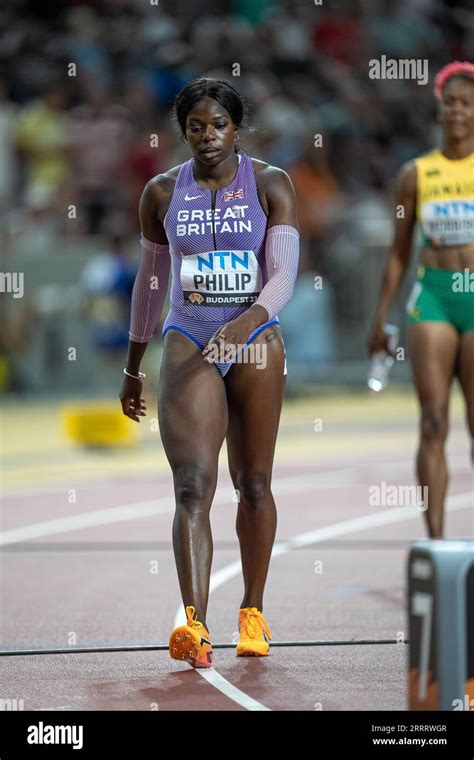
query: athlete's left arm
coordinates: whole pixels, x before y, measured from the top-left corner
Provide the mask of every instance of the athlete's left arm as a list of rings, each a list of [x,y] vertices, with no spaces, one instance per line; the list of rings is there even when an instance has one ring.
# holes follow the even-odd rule
[[[299,258],[299,227],[297,215],[295,191],[291,180],[287,173],[277,167],[269,166],[262,170],[263,180],[261,186],[268,208],[268,218],[265,251],[268,279],[256,301],[242,316],[249,323],[250,331],[274,318],[291,298],[297,277]]]
[[[268,276],[268,280],[262,289],[255,303],[247,309],[240,316],[218,328],[202,352],[203,356],[209,361],[208,356],[214,344],[218,344],[220,332],[224,333],[226,343],[234,347],[246,342],[251,332],[272,319],[286,304],[291,299],[297,275],[299,258],[299,228],[297,219],[295,194],[292,182],[285,172],[275,167],[268,166],[261,170],[258,185],[260,197],[265,201],[268,207],[268,220],[265,247],[265,254]]]

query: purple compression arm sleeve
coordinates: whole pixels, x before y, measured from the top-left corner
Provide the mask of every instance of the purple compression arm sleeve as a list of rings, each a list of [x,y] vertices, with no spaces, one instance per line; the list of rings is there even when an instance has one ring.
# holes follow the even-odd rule
[[[299,259],[299,242],[300,238],[298,230],[290,225],[283,224],[270,227],[267,232],[265,250],[265,255],[268,275],[268,279],[255,303],[264,307],[268,313],[268,321],[274,318],[277,313],[286,305],[292,296],[297,275]]]
[[[140,241],[141,245],[140,261],[132,292],[131,305],[131,316],[129,338],[135,342],[148,342],[153,334],[160,316],[167,291],[171,261],[169,253],[169,246],[155,243],[145,238],[142,233]]]

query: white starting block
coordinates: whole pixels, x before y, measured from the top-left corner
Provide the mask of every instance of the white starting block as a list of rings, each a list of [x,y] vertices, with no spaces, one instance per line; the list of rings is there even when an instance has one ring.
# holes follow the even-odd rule
[[[409,710],[474,710],[474,540],[442,540],[432,539],[417,542],[411,548],[408,561],[409,673]]]

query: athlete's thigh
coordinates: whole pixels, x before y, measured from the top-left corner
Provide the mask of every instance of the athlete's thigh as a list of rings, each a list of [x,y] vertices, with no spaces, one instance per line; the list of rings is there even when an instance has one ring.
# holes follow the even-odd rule
[[[459,357],[458,374],[460,384],[465,398],[468,416],[471,426],[474,426],[474,331],[467,331],[461,336],[461,340]]]
[[[227,393],[229,424],[226,438],[230,470],[232,478],[239,472],[257,472],[261,474],[270,474],[272,465],[277,434],[286,381],[284,373],[285,358],[284,347],[279,326],[272,326],[261,332],[253,342],[260,345],[254,354],[248,351],[248,356],[257,360],[244,363],[234,363],[224,379]]]
[[[410,357],[415,385],[422,406],[435,406],[447,411],[449,400],[449,393],[455,371],[460,342],[459,333],[450,323],[432,321],[409,325],[408,330],[410,353]]]
[[[216,368],[205,361],[202,356],[201,351],[192,341],[178,332],[170,330],[165,336],[163,342],[163,353],[160,371],[158,397],[158,416],[161,436],[167,457],[172,467],[177,464],[197,462],[204,465],[214,462],[217,467],[217,457],[226,433],[228,420],[226,392],[222,377]]]

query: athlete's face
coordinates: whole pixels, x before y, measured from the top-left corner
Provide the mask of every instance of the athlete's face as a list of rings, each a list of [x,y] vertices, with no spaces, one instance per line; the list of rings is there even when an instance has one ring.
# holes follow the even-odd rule
[[[234,143],[236,128],[227,110],[215,100],[209,97],[204,97],[196,103],[188,113],[186,121],[186,139],[192,152],[196,158],[203,163],[213,165],[222,162],[234,152]]]
[[[454,78],[447,82],[443,89],[440,113],[440,120],[446,136],[458,139],[471,137],[474,133],[474,83],[461,79]]]

